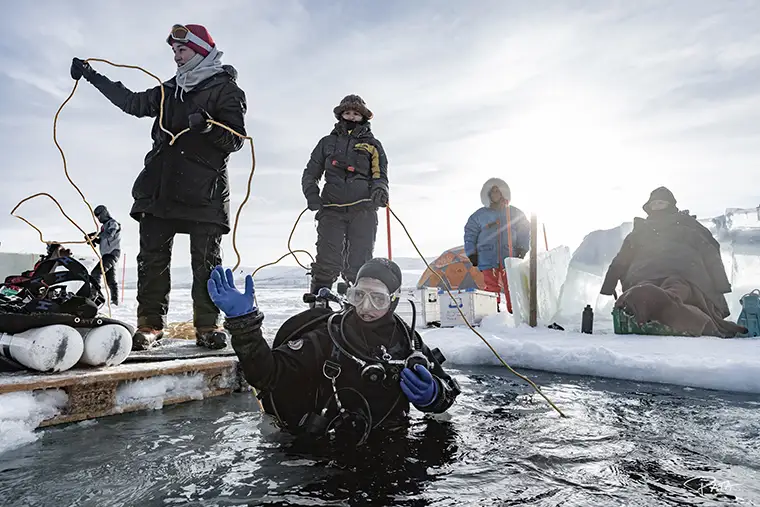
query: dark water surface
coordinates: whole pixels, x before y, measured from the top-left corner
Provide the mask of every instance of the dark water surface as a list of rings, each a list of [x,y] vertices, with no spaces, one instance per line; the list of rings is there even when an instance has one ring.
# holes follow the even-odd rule
[[[0,456],[0,506],[313,505],[518,505],[551,506],[752,505],[760,505],[760,397],[684,388],[531,372],[544,390],[570,417],[562,420],[537,396],[504,370],[495,368],[475,368],[454,372],[465,390],[448,416],[428,419],[415,411],[412,427],[404,437],[378,439],[360,451],[339,453],[305,448],[273,429],[260,414],[251,394],[240,394],[46,430],[38,441]]]

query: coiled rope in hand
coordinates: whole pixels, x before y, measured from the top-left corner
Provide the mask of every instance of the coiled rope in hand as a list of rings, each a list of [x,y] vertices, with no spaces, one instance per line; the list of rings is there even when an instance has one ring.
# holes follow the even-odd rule
[[[92,239],[87,234],[83,228],[66,213],[57,199],[48,193],[42,192],[23,198],[11,211],[11,215],[21,220],[33,228],[38,232],[40,241],[46,244],[88,244],[97,257],[102,273],[105,274],[102,259]],[[15,213],[24,202],[43,196],[52,200],[66,219],[76,227],[85,237],[85,241],[57,241],[45,240],[42,231],[29,220]],[[207,123],[221,128],[249,142],[251,148],[252,164],[247,183],[246,194],[237,211],[235,217],[232,237],[233,249],[236,255],[235,270],[241,264],[241,256],[237,246],[237,230],[241,214],[250,197],[252,181],[256,169],[255,149],[252,137],[237,132],[227,126],[212,119],[208,119]],[[76,80],[70,93],[58,109],[55,115],[53,123],[53,140],[62,158],[64,173],[67,179],[77,192],[87,207],[96,228],[100,227],[91,205],[78,185],[74,182],[69,173],[65,154],[57,138],[57,127],[59,116],[66,105],[73,97],[78,87],[79,80]],[[165,95],[163,83],[159,77],[139,66],[114,63],[106,59],[88,58],[84,62],[101,62],[115,67],[139,70],[158,81],[161,95],[159,110],[159,128],[170,137],[170,145],[174,144],[179,137],[189,131],[188,127],[175,135],[163,126]],[[107,284],[104,284],[106,288],[109,316],[111,315],[110,293]]]

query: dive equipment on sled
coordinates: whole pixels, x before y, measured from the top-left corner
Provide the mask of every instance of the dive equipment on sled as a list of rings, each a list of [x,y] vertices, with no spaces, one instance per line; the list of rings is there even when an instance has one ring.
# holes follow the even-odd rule
[[[84,341],[84,348],[80,362],[92,366],[109,366],[121,364],[125,361],[131,351],[133,342],[131,330],[123,325],[104,323],[98,327],[77,329]],[[103,322],[103,319],[95,319],[99,322]]]
[[[81,359],[84,349],[84,342],[82,336],[74,328],[64,324],[53,324],[45,326],[29,329],[16,334],[0,333],[0,356],[16,364],[32,370],[44,372],[58,372],[65,371],[71,368]]]
[[[93,318],[97,313],[98,307],[104,303],[104,296],[97,290],[88,271],[82,264],[72,257],[60,257],[41,261],[33,271],[16,276],[8,276],[1,285],[14,291],[12,296],[5,294],[0,297],[0,310],[17,313],[62,313],[76,315],[82,318]],[[69,292],[66,282],[83,282],[76,294]],[[66,268],[65,270],[55,271],[58,266]]]

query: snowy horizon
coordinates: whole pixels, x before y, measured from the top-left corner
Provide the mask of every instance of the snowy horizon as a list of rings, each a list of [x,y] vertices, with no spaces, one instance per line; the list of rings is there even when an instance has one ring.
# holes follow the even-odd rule
[[[468,216],[480,206],[479,191],[486,178],[499,175],[511,185],[514,204],[546,223],[549,246],[577,246],[589,231],[613,228],[642,214],[641,207],[654,187],[666,184],[675,194],[681,206],[702,218],[717,216],[730,207],[748,208],[760,205],[760,190],[750,182],[759,153],[760,94],[754,85],[760,69],[760,4],[694,1],[617,3],[593,1],[565,4],[486,1],[466,10],[453,1],[385,2],[381,5],[330,0],[316,5],[297,0],[182,4],[182,8],[147,2],[45,1],[15,5],[5,10],[0,129],[6,186],[14,191],[0,214],[0,251],[41,251],[37,233],[8,212],[24,196],[45,190],[56,196],[70,215],[89,231],[94,228],[83,203],[64,179],[60,157],[51,139],[52,116],[73,87],[68,68],[73,56],[140,65],[167,80],[175,69],[165,37],[172,23],[200,23],[208,27],[227,63],[236,67],[248,100],[247,129],[257,144],[257,165],[252,197],[242,215],[238,234],[243,266],[257,266],[283,255],[291,226],[305,204],[300,187],[301,172],[315,143],[333,127],[332,107],[346,94],[359,93],[374,112],[373,130],[388,151],[391,203],[427,258],[462,243],[462,229]],[[62,114],[57,131],[73,177],[93,205],[105,203],[124,227],[123,249],[132,262],[137,251],[137,223],[129,217],[130,189],[150,145],[150,120],[126,116],[84,81]],[[41,228],[47,239],[79,240],[81,236],[48,200],[38,199],[24,205],[18,212]],[[243,196],[250,167],[250,149],[245,147],[230,158],[233,216]],[[156,84],[142,73],[94,63],[95,69],[139,92]],[[293,247],[314,251],[315,232],[312,213],[306,213],[294,237]],[[393,257],[416,256],[399,225],[392,223]],[[174,266],[189,265],[188,238],[176,237]],[[375,255],[386,254],[385,215],[382,209]],[[229,234],[224,239],[225,266],[235,262]],[[89,255],[88,247],[76,245],[75,254]]]

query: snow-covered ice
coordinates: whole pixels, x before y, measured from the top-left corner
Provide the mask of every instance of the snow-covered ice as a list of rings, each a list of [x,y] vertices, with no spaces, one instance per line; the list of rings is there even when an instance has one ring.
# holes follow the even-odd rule
[[[502,313],[485,318],[479,330],[511,367],[721,390],[760,394],[760,339],[732,339],[615,335],[611,333],[611,299],[598,296],[604,274],[630,228],[628,223],[614,229],[590,234],[568,261],[556,264],[567,268],[552,270],[549,284],[558,295],[555,317],[568,331],[516,326],[510,315]],[[760,215],[757,209],[728,211],[725,215],[703,221],[713,232],[721,244],[723,258],[734,292],[727,296],[734,320],[740,311],[739,298],[749,290],[760,287]],[[40,436],[33,431],[42,421],[58,414],[67,401],[63,391],[50,390],[37,393],[15,393],[0,395],[0,453],[34,440]],[[265,314],[265,335],[271,340],[278,327],[289,317],[305,309],[301,298],[308,285],[305,273],[301,268],[279,267],[263,271],[256,279],[258,303]],[[188,375],[180,378],[168,376],[136,381],[119,387],[116,402],[121,406],[140,404],[159,409],[167,398],[180,396],[203,399],[205,386],[201,375]],[[439,347],[451,365],[466,371],[468,366],[499,365],[498,360],[481,340],[467,328],[421,330],[429,347]],[[174,274],[168,322],[184,322],[192,319],[189,269],[184,277]],[[113,310],[113,317],[135,325],[136,304],[134,278],[128,275],[124,302]],[[587,303],[595,308],[595,335],[573,332],[579,328],[581,311]],[[403,266],[405,287],[413,287],[424,269],[422,262],[406,259]]]
[[[61,413],[61,409],[66,405],[68,398],[64,391],[55,389],[35,392],[19,392],[0,394],[0,454],[9,450],[36,441],[42,434],[34,431],[42,421],[53,417]]]
[[[524,326],[513,328],[501,313],[485,318],[478,330],[510,366],[558,373],[597,376],[624,380],[641,381],[737,392],[760,393],[760,339],[733,339],[621,335],[609,334],[585,334]],[[423,338],[427,346],[440,348],[449,364],[461,367],[500,364],[495,356],[480,338],[466,327],[450,329],[433,329],[423,332]]]
[[[170,398],[184,397],[197,400],[203,400],[206,389],[203,373],[198,373],[179,376],[166,375],[133,381],[119,385],[116,391],[116,409],[137,405],[143,405],[152,409],[159,409],[163,407],[164,401]]]

